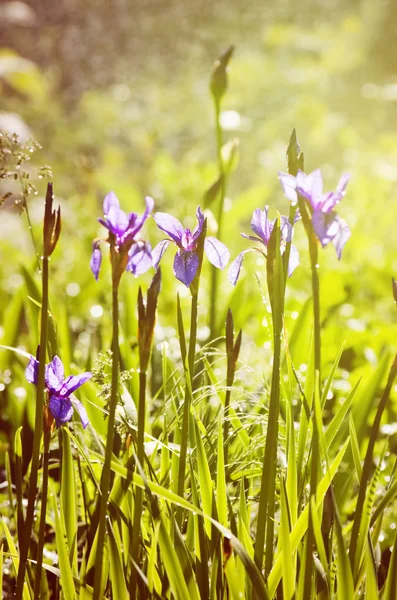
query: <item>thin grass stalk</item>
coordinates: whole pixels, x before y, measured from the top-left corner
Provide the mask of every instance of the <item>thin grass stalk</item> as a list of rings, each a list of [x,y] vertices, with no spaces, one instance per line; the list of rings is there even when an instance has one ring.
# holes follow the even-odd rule
[[[178,481],[177,492],[179,496],[183,497],[184,491],[186,467],[187,451],[189,436],[189,417],[192,398],[191,394],[193,379],[195,351],[197,336],[198,299],[198,285],[196,290],[192,290],[191,312],[190,325],[190,336],[187,360],[189,373],[186,376],[190,378],[190,382],[186,382],[183,409],[182,425],[180,451],[178,474]],[[182,525],[178,521],[178,526]]]
[[[42,498],[40,518],[37,555],[37,560],[35,573],[34,594],[34,600],[38,600],[40,596],[42,572],[43,556],[46,519],[46,515],[48,492],[49,455],[51,435],[51,431],[50,429],[44,432],[44,440],[43,463],[42,475],[43,479],[42,484]]]
[[[353,570],[355,561],[357,548],[358,538],[366,494],[367,485],[371,476],[373,456],[374,447],[379,433],[380,425],[382,416],[390,395],[394,380],[397,375],[397,354],[390,368],[387,384],[380,401],[372,427],[361,476],[359,490],[355,512],[351,537],[349,555],[352,568]]]
[[[28,554],[33,524],[40,457],[40,451],[43,423],[45,380],[45,366],[48,326],[48,303],[49,289],[48,285],[49,275],[49,256],[44,255],[42,258],[42,294],[41,317],[39,362],[38,373],[38,381],[36,391],[36,408],[32,458],[29,485],[29,491],[26,518],[24,526],[24,534],[20,541],[20,560],[17,581],[16,600],[22,599]]]
[[[111,474],[111,461],[113,449],[118,388],[119,364],[118,332],[119,324],[118,285],[113,285],[112,302],[112,326],[113,330],[112,347],[112,368],[111,395],[109,409],[107,439],[105,454],[105,459],[101,481],[101,490],[99,520],[98,528],[97,549],[95,560],[95,568],[94,583],[93,600],[100,600],[101,589],[101,579],[103,560],[104,546],[106,526],[107,506],[109,493]]]
[[[145,424],[146,390],[147,377],[146,372],[139,372],[139,394],[138,415],[137,438],[137,459],[142,469],[144,468],[144,446]],[[142,488],[136,486],[135,491],[133,526],[131,548],[131,555],[134,562],[139,565],[140,532],[143,492]],[[133,567],[132,569],[129,589],[130,597],[135,599],[137,582],[137,570]]]

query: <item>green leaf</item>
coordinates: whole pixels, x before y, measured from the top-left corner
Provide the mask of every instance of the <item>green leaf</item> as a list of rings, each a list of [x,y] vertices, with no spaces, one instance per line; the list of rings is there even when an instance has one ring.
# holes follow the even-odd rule
[[[294,597],[295,591],[295,579],[296,575],[295,570],[295,564],[294,556],[291,550],[290,543],[290,535],[289,512],[288,501],[285,486],[285,481],[282,479],[280,487],[280,538],[279,542],[283,551],[283,575],[282,579],[283,595],[284,600],[290,600]]]
[[[19,555],[15,546],[14,541],[7,525],[5,517],[3,517],[2,522],[3,528],[8,546],[10,553],[12,557],[12,561],[16,576],[17,576],[19,567]],[[33,596],[33,595],[26,580],[25,580],[23,588],[23,600],[30,600]]]
[[[129,597],[126,585],[126,578],[123,570],[121,553],[122,549],[120,538],[116,539],[114,530],[110,522],[108,524],[109,546],[110,569],[109,570],[111,585],[112,583],[113,597],[122,600],[128,600]]]
[[[227,526],[227,507],[226,484],[225,474],[224,453],[224,446],[222,424],[221,416],[219,416],[218,423],[218,436],[217,459],[217,475],[216,498],[218,518],[219,521],[222,525]]]
[[[55,529],[55,536],[61,575],[62,592],[65,600],[76,600],[76,592],[73,578],[73,574],[69,559],[69,549],[65,527],[58,510],[58,501],[56,494],[52,485],[50,485],[50,491],[53,513],[54,511]]]
[[[70,437],[66,432],[67,427],[62,427],[60,433],[62,440],[62,468],[61,489],[60,496],[61,518],[64,523],[69,548],[71,552],[70,562],[72,566],[74,574],[77,574],[77,503],[74,468],[71,447],[71,441]]]
[[[196,416],[195,420],[196,432],[196,443],[197,459],[200,487],[200,492],[203,510],[203,512],[209,516],[212,516],[212,481],[201,433],[198,424]],[[206,520],[205,527],[208,538],[211,539],[211,525],[210,521]]]

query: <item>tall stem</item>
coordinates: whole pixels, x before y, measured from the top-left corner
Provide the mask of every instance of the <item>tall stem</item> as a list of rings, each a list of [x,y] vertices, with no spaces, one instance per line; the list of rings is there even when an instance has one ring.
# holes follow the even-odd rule
[[[219,173],[221,180],[221,184],[218,213],[217,216],[218,229],[217,236],[219,240],[221,240],[222,234],[222,230],[224,206],[224,202],[226,190],[226,185],[225,176],[222,158],[222,152],[223,139],[222,130],[220,122],[220,102],[215,100],[215,120],[216,132],[217,154]],[[218,269],[213,265],[211,271],[210,304],[210,339],[214,339],[216,332],[216,316],[217,300],[218,280],[219,274]]]
[[[188,360],[190,383],[186,383],[183,410],[179,465],[178,476],[178,495],[183,498],[184,490],[187,450],[189,438],[189,418],[191,402],[191,392],[193,381],[195,350],[197,335],[198,296],[198,288],[196,292],[192,296],[190,327],[190,337],[189,341]]]
[[[145,423],[146,393],[146,383],[147,377],[146,372],[140,372],[139,377],[139,395],[138,416],[137,439],[137,459],[142,468],[144,468],[144,445]],[[132,559],[138,564],[139,557],[140,525],[141,521],[142,501],[142,488],[136,487],[135,492],[134,513],[131,550]],[[132,569],[130,585],[130,597],[135,598],[136,592],[137,576],[137,572],[133,565]]]
[[[31,469],[30,473],[28,503],[26,518],[24,529],[24,536],[20,541],[20,560],[17,580],[16,599],[22,600],[27,560],[34,518],[34,513],[40,456],[40,451],[43,422],[44,402],[45,380],[45,368],[48,325],[48,296],[49,256],[42,256],[42,295],[41,318],[40,343],[38,377],[36,396],[36,406],[35,425]]]
[[[37,560],[35,576],[34,595],[34,600],[38,600],[40,596],[41,583],[43,556],[46,519],[46,514],[48,491],[49,454],[51,434],[50,430],[44,432],[44,445],[43,468],[42,499],[40,518],[38,543]]]
[[[101,579],[103,564],[104,545],[106,526],[107,506],[109,493],[111,473],[111,461],[113,449],[115,422],[115,416],[117,403],[118,389],[118,381],[119,359],[118,336],[119,306],[118,308],[118,285],[113,285],[112,310],[113,338],[112,349],[112,370],[111,393],[108,422],[107,440],[105,454],[105,458],[101,482],[100,514],[99,519],[96,556],[95,561],[95,570],[93,600],[100,600],[101,596]]]

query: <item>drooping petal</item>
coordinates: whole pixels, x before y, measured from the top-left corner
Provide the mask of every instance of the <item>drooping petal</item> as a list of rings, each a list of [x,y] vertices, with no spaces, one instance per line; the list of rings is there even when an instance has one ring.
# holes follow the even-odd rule
[[[85,429],[89,423],[88,415],[87,414],[86,410],[83,405],[76,397],[72,396],[70,398],[71,403],[78,413],[83,427]]]
[[[85,372],[75,376],[72,375],[66,378],[61,388],[58,392],[58,395],[62,397],[66,397],[70,396],[73,392],[81,386],[92,377],[92,372]]]
[[[339,229],[337,233],[333,239],[332,242],[336,250],[337,256],[339,260],[341,259],[342,251],[346,243],[351,236],[351,233],[349,227],[344,219],[337,217],[337,220],[339,225]]]
[[[149,243],[145,242],[136,242],[131,248],[128,254],[129,258],[127,265],[126,270],[131,272],[135,275],[141,275],[148,271],[152,266],[152,260],[151,247]]]
[[[157,269],[160,262],[162,258],[170,243],[170,240],[162,240],[162,241],[158,243],[152,251],[152,263],[154,268]]]
[[[200,206],[198,206],[196,210],[196,216],[198,221],[198,225],[196,227],[193,232],[193,238],[194,242],[198,238],[202,231],[204,223],[205,218]]]
[[[68,397],[65,398],[59,397],[55,395],[51,395],[49,403],[50,410],[55,420],[57,427],[59,427],[65,423],[71,420],[73,413],[73,405]]]
[[[125,212],[121,209],[119,207],[111,206],[107,215],[109,224],[109,228],[112,233],[117,236],[121,237],[125,233],[128,228],[129,224],[129,219]]]
[[[119,202],[117,197],[113,191],[110,191],[105,197],[103,204],[103,210],[105,217],[107,217],[111,208],[119,208]]]
[[[291,245],[290,250],[290,254],[288,266],[288,276],[290,277],[295,269],[299,266],[300,262],[299,255],[299,253],[297,249],[294,245]]]
[[[210,236],[205,239],[204,246],[204,250],[209,261],[216,267],[222,270],[226,267],[230,259],[230,254],[228,249],[224,244],[214,237]]]
[[[188,287],[193,280],[197,271],[199,264],[199,260],[198,256],[195,252],[178,250],[177,254],[175,256],[173,267],[174,273],[177,279],[183,283]]]
[[[284,193],[286,197],[294,206],[298,201],[296,189],[296,179],[294,176],[287,173],[279,172],[278,177],[282,186]]]
[[[134,238],[143,226],[145,222],[151,213],[154,207],[154,201],[151,197],[147,196],[145,198],[146,207],[145,211],[142,216],[137,216],[131,228],[129,228],[128,235],[129,239]]]
[[[28,382],[32,383],[36,385],[37,385],[38,379],[38,375],[39,361],[38,361],[32,356],[31,356],[28,364],[25,371],[25,376]]]
[[[95,279],[98,280],[100,268],[101,266],[102,256],[99,242],[94,240],[92,248],[92,254],[90,262],[90,266],[91,270],[94,275]]]
[[[172,240],[179,246],[181,242],[182,235],[184,230],[182,225],[179,220],[172,216],[166,213],[157,212],[153,217],[158,227],[163,231],[169,235]]]
[[[232,263],[230,266],[228,273],[228,278],[231,284],[235,286],[239,278],[242,265],[245,255],[255,249],[249,249],[240,253]]]
[[[322,245],[324,247],[330,243],[335,237],[338,233],[340,228],[337,214],[334,212],[326,213],[319,211],[314,211],[312,217],[312,223],[314,231],[318,239]]]

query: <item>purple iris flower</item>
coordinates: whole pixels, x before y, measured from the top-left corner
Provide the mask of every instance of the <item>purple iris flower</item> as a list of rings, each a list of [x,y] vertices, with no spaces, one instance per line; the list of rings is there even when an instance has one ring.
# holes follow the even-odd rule
[[[298,194],[306,199],[310,205],[312,216],[312,224],[315,233],[323,248],[331,242],[334,244],[339,260],[341,257],[342,251],[351,234],[350,230],[346,222],[342,218],[338,216],[334,209],[344,196],[350,175],[346,173],[342,175],[335,192],[323,193],[323,182],[320,168],[307,175],[299,170],[296,177],[285,173],[279,173],[279,178],[287,198],[295,205],[298,201]]]
[[[253,213],[251,224],[251,228],[256,235],[253,236],[242,233],[242,236],[252,241],[259,243],[267,248],[275,224],[278,219],[270,220],[268,217],[268,205],[264,210],[256,209]],[[230,266],[228,277],[230,282],[235,286],[239,277],[243,261],[246,254],[255,250],[265,256],[266,254],[261,247],[254,247],[240,253]],[[281,253],[283,253],[287,242],[292,242],[293,227],[286,216],[280,216],[280,235]],[[288,276],[291,276],[296,267],[300,264],[298,251],[295,246],[291,244],[290,249],[290,255],[288,269]],[[300,217],[298,210],[294,220],[294,224]]]
[[[177,245],[178,250],[175,256],[173,268],[176,278],[187,286],[191,284],[196,274],[199,264],[199,257],[197,253],[198,238],[202,232],[204,224],[204,216],[199,205],[196,212],[198,224],[192,233],[189,228],[184,229],[180,221],[171,215],[160,212],[156,213],[153,217],[158,227],[168,235],[170,239],[164,239],[153,249],[152,253],[153,265],[156,269],[169,244],[173,242]],[[205,238],[204,249],[208,259],[213,265],[221,270],[225,268],[230,258],[230,254],[226,246],[214,237],[209,236]]]
[[[80,417],[83,428],[86,428],[89,422],[87,414],[85,409],[81,402],[71,394],[92,377],[92,372],[86,372],[75,376],[71,375],[65,379],[64,374],[64,367],[62,362],[58,356],[54,356],[53,360],[45,366],[45,385],[49,395],[49,407],[52,414],[58,427],[71,420],[74,408],[76,409]],[[25,371],[27,381],[36,385],[38,381],[38,373],[39,363],[32,355]]]
[[[103,204],[104,218],[98,218],[99,222],[109,231],[108,241],[119,253],[128,252],[128,261],[125,268],[130,271],[135,275],[140,275],[146,272],[152,266],[151,245],[147,242],[137,240],[136,238],[154,207],[154,202],[152,198],[145,197],[146,207],[144,214],[140,216],[136,213],[132,212],[127,214],[120,207],[119,202],[114,192],[109,192],[105,198]],[[95,278],[98,279],[102,259],[100,245],[101,240],[94,240],[90,266]]]

